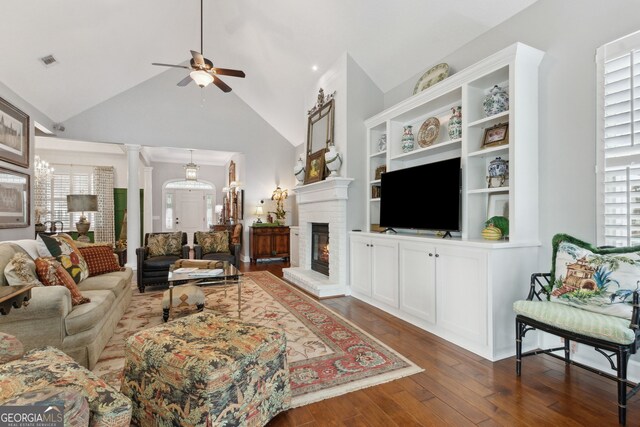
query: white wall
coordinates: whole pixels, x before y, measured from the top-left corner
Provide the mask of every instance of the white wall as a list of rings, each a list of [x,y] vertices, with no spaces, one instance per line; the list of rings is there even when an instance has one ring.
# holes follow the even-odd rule
[[[0,161],[0,167],[27,174],[31,176],[33,173],[33,164],[35,139],[34,122],[36,121],[49,129],[52,129],[53,121],[43,113],[23,99],[0,81],[0,97],[27,114],[30,118],[29,123],[29,168],[23,168],[6,162]],[[20,239],[34,238],[34,230],[33,225],[34,223],[33,212],[32,208],[30,214],[29,226],[24,228],[0,229],[0,241]],[[30,193],[30,206],[33,206],[33,190]],[[31,187],[34,181],[31,178]]]
[[[570,234],[587,241],[596,243],[595,198],[596,184],[595,168],[596,158],[596,74],[595,57],[596,49],[603,44],[640,29],[640,2],[617,0],[604,1],[596,0],[540,0],[527,9],[438,62],[446,62],[456,70],[460,70],[513,43],[519,41],[547,52],[540,66],[539,163],[540,236],[542,244],[539,261],[540,271],[549,271],[550,265],[552,236],[560,232]],[[419,74],[385,94],[385,109],[411,95]]]
[[[78,155],[68,151],[57,151],[53,148],[47,149],[38,148],[37,153],[42,159],[52,164],[68,164],[94,166],[114,166],[114,188],[127,188],[127,159],[124,153],[120,154],[94,153],[83,152]],[[55,139],[46,138],[51,141],[55,147]],[[142,175],[139,179],[143,179]]]

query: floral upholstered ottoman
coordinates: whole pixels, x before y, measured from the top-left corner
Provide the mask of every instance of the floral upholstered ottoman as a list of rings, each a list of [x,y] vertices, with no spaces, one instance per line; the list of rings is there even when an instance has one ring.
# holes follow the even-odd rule
[[[124,375],[121,391],[131,399],[133,404],[133,422],[141,426],[174,425],[206,425],[263,426],[278,413],[290,407],[291,395],[288,366],[286,356],[286,338],[282,331],[272,329],[206,313],[199,313],[139,332],[130,337],[126,342]]]
[[[87,400],[90,412],[90,427],[129,427],[131,418],[131,401],[93,373],[80,365],[60,350],[52,347],[45,347],[27,352],[24,356],[8,362],[0,364],[0,404],[4,404],[28,393],[40,391],[54,387],[64,388],[78,392]]]

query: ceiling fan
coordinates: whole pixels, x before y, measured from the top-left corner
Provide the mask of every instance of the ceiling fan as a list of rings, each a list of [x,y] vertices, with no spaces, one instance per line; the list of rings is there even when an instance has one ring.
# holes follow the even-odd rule
[[[221,75],[245,78],[245,73],[240,70],[213,67],[213,62],[203,56],[203,0],[201,0],[201,47],[200,52],[191,50],[190,66],[179,65],[159,63],[152,63],[152,65],[180,68],[191,70],[190,74],[176,84],[181,87],[187,85],[192,81],[202,88],[212,83],[219,87],[223,92],[230,92],[232,89],[218,77]]]

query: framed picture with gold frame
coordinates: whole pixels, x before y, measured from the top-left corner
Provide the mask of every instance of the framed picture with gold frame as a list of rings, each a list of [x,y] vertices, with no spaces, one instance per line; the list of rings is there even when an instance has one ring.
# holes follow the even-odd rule
[[[325,176],[325,157],[324,159],[325,149],[319,151],[308,156],[307,159],[304,184],[307,184],[323,180]]]
[[[482,149],[486,148],[498,146],[508,144],[509,140],[509,131],[508,133],[509,123],[500,123],[492,127],[485,129],[484,135],[482,143]]]

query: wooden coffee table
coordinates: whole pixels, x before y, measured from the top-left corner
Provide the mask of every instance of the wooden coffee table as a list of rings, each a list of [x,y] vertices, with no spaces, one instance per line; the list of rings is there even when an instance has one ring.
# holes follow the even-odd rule
[[[227,263],[222,268],[214,269],[182,268],[173,270],[173,265],[168,274],[170,309],[173,301],[173,288],[182,285],[213,286],[237,286],[238,290],[238,318],[241,318],[241,310],[242,274],[234,265]]]
[[[31,297],[31,290],[35,285],[18,285],[16,286],[4,286],[0,287],[0,312],[2,315],[6,315],[10,312],[11,308],[19,308],[24,305],[28,305],[28,302]]]

